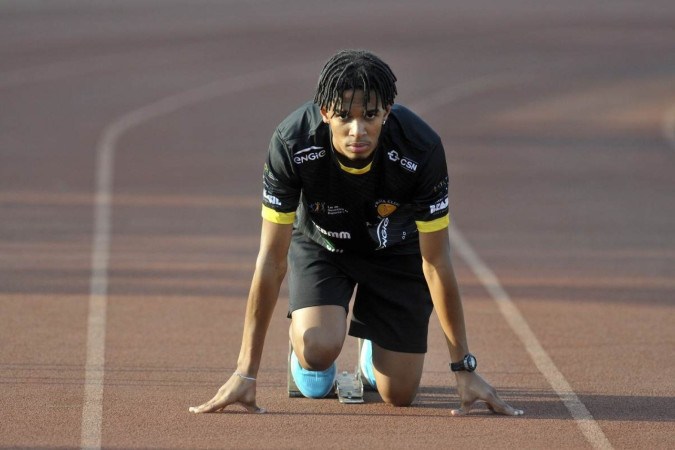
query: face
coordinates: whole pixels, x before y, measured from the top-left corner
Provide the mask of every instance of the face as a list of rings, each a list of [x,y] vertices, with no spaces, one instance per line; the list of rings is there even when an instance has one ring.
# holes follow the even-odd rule
[[[364,109],[364,92],[360,90],[348,90],[343,93],[342,111],[320,109],[324,122],[328,123],[333,135],[332,142],[336,151],[351,161],[367,160],[376,149],[383,124],[390,111],[390,107],[383,108],[376,100],[374,93],[370,97],[369,102]],[[350,103],[352,108],[348,110]]]

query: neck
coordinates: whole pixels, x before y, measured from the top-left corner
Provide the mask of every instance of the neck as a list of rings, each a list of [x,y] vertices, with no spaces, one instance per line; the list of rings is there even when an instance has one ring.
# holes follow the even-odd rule
[[[374,156],[377,151],[377,149],[373,152],[367,158],[361,159],[357,159],[355,160],[347,158],[345,156],[338,152],[333,148],[334,153],[341,164],[347,167],[358,169],[364,168],[373,161]]]

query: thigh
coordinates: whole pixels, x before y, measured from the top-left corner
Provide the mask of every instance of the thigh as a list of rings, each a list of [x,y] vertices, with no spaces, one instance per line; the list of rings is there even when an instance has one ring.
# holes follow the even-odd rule
[[[409,353],[426,353],[429,317],[433,309],[430,292],[422,271],[421,255],[393,255],[384,257],[357,260],[350,266],[354,272],[349,274],[357,278],[358,286],[349,333],[353,336],[368,339],[388,350]]]
[[[422,374],[425,354],[421,353],[406,353],[387,350],[373,343],[373,363],[378,391],[385,402],[397,406],[407,406],[412,403],[417,393]]]
[[[347,314],[355,283],[335,262],[335,255],[307,238],[297,231],[294,231],[290,246],[288,258],[289,274],[288,278],[289,294],[289,307],[288,318],[297,310],[310,307],[332,305],[340,305]]]
[[[302,308],[294,311],[291,316],[290,338],[295,352],[301,365],[307,369],[314,370],[324,370],[329,367],[338,356],[342,348],[346,334],[346,322],[347,314],[343,306],[333,305],[327,305]]]

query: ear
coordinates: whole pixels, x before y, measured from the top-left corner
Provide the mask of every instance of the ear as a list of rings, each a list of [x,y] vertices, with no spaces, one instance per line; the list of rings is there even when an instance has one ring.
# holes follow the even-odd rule
[[[388,106],[384,108],[385,112],[384,110],[383,123],[384,121],[385,123],[388,118],[391,111],[391,106]]]
[[[329,113],[325,107],[321,107],[320,112],[324,123],[329,123],[330,121]]]

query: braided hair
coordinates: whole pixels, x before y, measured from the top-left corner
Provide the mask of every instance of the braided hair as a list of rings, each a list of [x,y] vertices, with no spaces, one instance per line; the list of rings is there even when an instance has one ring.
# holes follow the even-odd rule
[[[363,99],[365,109],[369,103],[371,94],[376,95],[376,103],[386,107],[393,105],[397,91],[395,83],[397,79],[388,65],[375,55],[365,50],[342,50],[335,55],[324,65],[319,78],[314,101],[318,106],[327,110],[339,111],[343,109],[343,93],[348,90],[362,90],[364,94]],[[353,95],[348,108],[351,109],[353,99]]]

